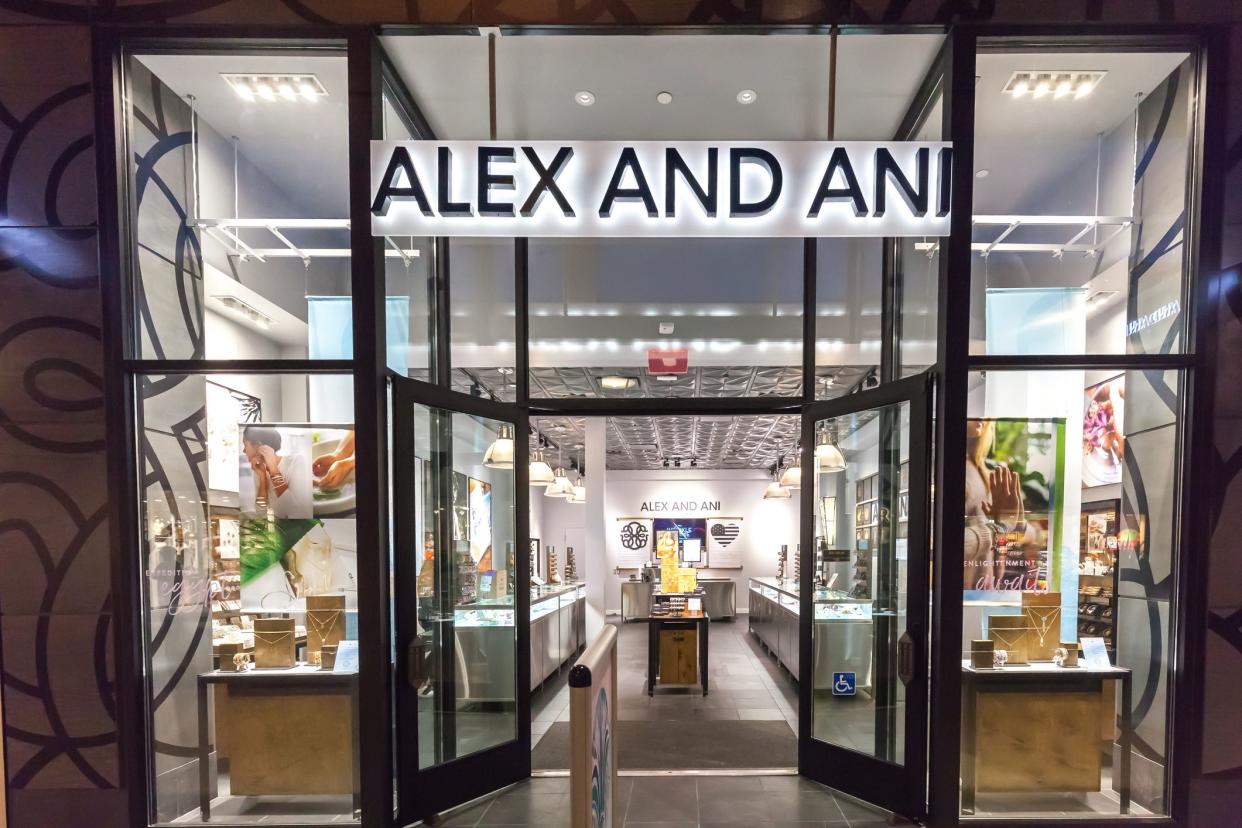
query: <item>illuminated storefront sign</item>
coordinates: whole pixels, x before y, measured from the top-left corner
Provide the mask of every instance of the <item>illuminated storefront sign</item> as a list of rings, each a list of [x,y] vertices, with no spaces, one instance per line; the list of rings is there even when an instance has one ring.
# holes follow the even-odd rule
[[[372,234],[430,236],[666,237],[945,236],[949,231],[952,149],[946,142],[575,142],[373,141],[372,146]]]

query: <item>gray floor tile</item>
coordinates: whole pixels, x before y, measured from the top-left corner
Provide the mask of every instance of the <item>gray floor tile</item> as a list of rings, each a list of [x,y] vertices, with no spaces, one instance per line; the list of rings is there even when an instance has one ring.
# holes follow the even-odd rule
[[[698,822],[697,792],[693,786],[687,786],[684,779],[637,777],[634,782],[625,818],[627,824],[636,822],[683,821]]]
[[[772,815],[769,809],[767,799],[761,789],[756,791],[746,791],[733,794],[718,793],[714,795],[700,798],[699,805],[699,819],[701,823],[721,823],[755,825],[771,819]]]
[[[497,797],[478,822],[478,826],[513,825],[546,826],[568,826],[570,822],[570,797],[566,794],[534,794],[518,792],[510,792]]]

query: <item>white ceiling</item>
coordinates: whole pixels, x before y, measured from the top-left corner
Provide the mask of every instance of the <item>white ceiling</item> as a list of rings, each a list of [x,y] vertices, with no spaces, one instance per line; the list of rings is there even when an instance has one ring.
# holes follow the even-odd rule
[[[1186,58],[1186,53],[1088,53],[1049,52],[1045,53],[983,53],[977,58],[976,113],[976,136],[990,141],[998,138],[1054,135],[1062,137],[1094,137],[1097,133],[1110,131],[1132,115],[1139,99],[1148,94]],[[1084,99],[1034,100],[1030,97],[1016,98],[1002,91],[1013,72],[1021,70],[1098,70],[1108,72],[1095,90]]]
[[[809,140],[826,138],[829,77],[829,38],[825,35],[768,35],[565,36],[502,36],[497,43],[497,125],[500,138],[673,140],[678,139],[751,140]],[[837,140],[890,138],[944,38],[941,34],[843,35],[838,40]],[[440,139],[487,139],[488,133],[487,42],[481,36],[386,36],[383,45]],[[572,98],[581,89],[596,95],[594,106],[581,107]],[[756,91],[758,100],[747,106],[735,99],[742,88]],[[672,104],[660,105],[655,96],[663,90],[673,94]]]
[[[138,55],[138,59],[181,98],[193,94],[198,117],[225,138],[237,135],[239,152],[269,177],[292,200],[307,205],[306,215],[346,217],[348,209],[348,173],[347,152],[348,120],[347,65],[345,56],[319,54],[253,55],[216,54]],[[243,102],[220,75],[224,73],[286,74],[312,73],[322,82],[329,95],[316,102]]]

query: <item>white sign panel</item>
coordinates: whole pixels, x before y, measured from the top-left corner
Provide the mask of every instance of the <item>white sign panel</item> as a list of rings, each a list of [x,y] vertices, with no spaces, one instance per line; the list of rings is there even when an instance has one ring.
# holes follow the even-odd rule
[[[948,142],[864,142],[372,141],[372,233],[377,236],[680,237],[945,236],[949,229],[952,150]]]

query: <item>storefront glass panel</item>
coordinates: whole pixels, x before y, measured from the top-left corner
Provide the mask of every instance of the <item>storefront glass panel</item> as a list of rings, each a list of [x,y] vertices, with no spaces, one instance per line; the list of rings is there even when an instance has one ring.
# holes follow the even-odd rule
[[[389,368],[396,373],[430,382],[434,360],[434,279],[436,250],[431,238],[406,236],[385,239],[384,258],[384,280],[386,295],[386,361]],[[405,140],[418,138],[398,101],[385,89],[382,96],[383,118],[383,136],[388,139]]]
[[[971,283],[972,303],[971,352],[978,354],[1166,354],[1186,352],[1189,180],[1197,80],[1194,59],[1179,51],[1082,52],[992,51],[979,53],[975,129],[974,230]]]
[[[309,812],[349,821],[357,806],[357,559],[352,386],[349,376],[310,374],[180,374],[137,376],[138,513],[144,576],[142,580],[152,807],[157,823],[227,821],[299,822]]]
[[[401,550],[398,566],[407,566],[413,554],[417,585],[417,596],[398,596],[417,601],[417,637],[409,653],[409,681],[417,687],[418,768],[428,768],[517,739],[517,656],[515,616],[516,542],[513,424],[417,404],[409,411],[396,412],[397,418],[412,418],[414,457],[397,457],[397,463],[413,463],[414,503],[398,504],[413,515],[416,550]]]
[[[797,396],[801,394],[803,243],[797,239],[587,239],[579,240],[533,239],[530,244],[530,339],[531,395],[539,397],[646,397]]]
[[[895,764],[905,764],[905,686],[898,674],[898,642],[906,626],[909,498],[910,404],[904,401],[816,422],[815,527],[816,564],[812,637],[813,665],[803,680],[813,680],[813,738]]]
[[[353,353],[348,225],[347,88],[345,56],[322,50],[314,52],[136,54],[126,61],[133,303],[128,310],[135,359],[346,359]],[[248,334],[256,327],[263,333],[260,340]]]
[[[1183,405],[1187,375],[1176,370],[992,371],[970,375],[963,625],[963,809],[978,816],[1166,814],[1171,665],[1176,662],[1174,621]]]
[[[450,340],[453,389],[465,393],[511,402],[516,398],[514,371],[516,349],[515,338],[516,301],[515,296],[515,244],[511,239],[459,238],[447,243],[450,254]]]

